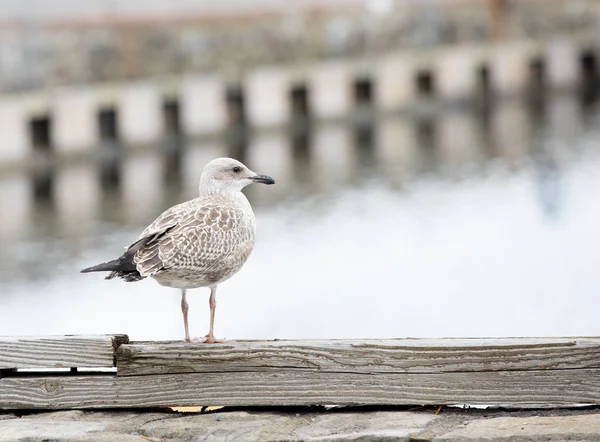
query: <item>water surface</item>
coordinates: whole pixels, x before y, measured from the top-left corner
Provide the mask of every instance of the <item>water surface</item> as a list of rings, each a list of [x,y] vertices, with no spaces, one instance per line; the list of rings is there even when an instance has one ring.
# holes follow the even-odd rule
[[[242,272],[219,287],[215,334],[232,339],[596,335],[600,334],[600,204],[600,115],[595,107],[583,108],[575,99],[563,97],[534,112],[520,103],[501,104],[487,118],[468,112],[449,112],[430,119],[392,118],[359,127],[339,125],[316,126],[308,133],[295,136],[285,133],[255,134],[245,142],[245,161],[255,170],[275,176],[277,186],[255,186],[247,189],[258,219],[257,247]],[[205,163],[214,157],[244,151],[237,144],[213,142],[184,144],[178,149],[124,155],[113,170],[98,160],[55,169],[44,179],[18,174],[0,174],[0,335],[100,333],[128,333],[132,339],[180,339],[183,335],[179,293],[149,280],[133,283],[103,280],[100,274],[79,274],[79,269],[117,256],[164,208],[195,195],[198,177]],[[201,337],[208,329],[208,289],[197,289],[189,293],[191,334]]]

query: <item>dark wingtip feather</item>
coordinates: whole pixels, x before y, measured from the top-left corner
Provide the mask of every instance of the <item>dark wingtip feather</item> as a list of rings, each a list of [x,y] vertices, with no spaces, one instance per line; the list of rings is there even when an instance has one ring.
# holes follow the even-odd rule
[[[96,271],[94,270],[94,266],[86,268],[85,268],[81,270],[80,269],[80,273],[88,273]]]
[[[86,268],[80,271],[80,273],[84,273],[108,271],[111,272],[104,278],[109,280],[116,277],[121,278],[128,282],[140,281],[143,277],[139,273],[132,262],[125,262],[122,258],[115,260],[111,261],[94,266]]]
[[[116,270],[119,268],[120,260],[116,260],[110,261],[86,268],[80,271],[80,273],[84,273],[104,271],[111,271]]]
[[[134,256],[147,242],[155,239],[156,234],[142,238],[137,241],[120,257],[114,260],[103,263],[80,270],[80,273],[84,273],[108,271],[111,272],[105,279],[110,279],[117,277],[124,279],[128,282],[139,281],[143,278],[138,271],[135,263],[134,262]]]

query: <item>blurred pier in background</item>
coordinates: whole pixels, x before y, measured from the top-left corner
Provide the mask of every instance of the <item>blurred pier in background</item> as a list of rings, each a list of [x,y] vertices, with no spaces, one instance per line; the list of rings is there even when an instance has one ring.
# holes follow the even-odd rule
[[[133,148],[154,143],[166,135],[181,134],[191,137],[209,137],[222,134],[235,127],[247,126],[253,129],[274,129],[305,124],[308,120],[319,122],[354,120],[358,117],[386,115],[404,111],[437,111],[449,107],[489,107],[494,98],[529,96],[538,100],[548,94],[567,91],[596,91],[600,75],[596,53],[583,44],[566,41],[554,41],[549,43],[519,42],[408,50],[370,59],[317,61],[302,66],[280,65],[253,67],[233,78],[216,74],[188,74],[178,77],[61,87],[4,95],[0,101],[0,124],[4,138],[0,159],[1,164],[24,163],[38,150],[48,150],[60,157],[92,152],[105,141],[118,141]]]
[[[427,176],[453,180],[468,176],[484,176],[492,172],[496,159],[502,159],[500,169],[516,171],[525,164],[539,169],[540,203],[551,212],[560,208],[560,198],[552,184],[559,179],[563,163],[575,159],[591,146],[587,138],[592,137],[599,117],[597,112],[589,114],[584,103],[569,94],[546,99],[543,106],[511,99],[490,112],[459,108],[436,114],[430,113],[403,115],[392,118],[356,118],[352,124],[336,121],[301,125],[285,130],[251,130],[244,126],[232,127],[221,136],[196,139],[169,132],[155,135],[160,141],[149,141],[141,147],[122,143],[117,136],[115,112],[104,109],[97,113],[100,141],[86,149],[87,156],[75,156],[62,162],[54,145],[43,155],[46,146],[35,146],[34,151],[40,153],[31,169],[8,168],[0,174],[0,204],[9,216],[0,223],[0,240],[25,236],[30,232],[29,224],[39,216],[54,220],[37,226],[38,233],[74,237],[92,229],[98,219],[134,225],[145,223],[168,205],[196,195],[200,172],[207,162],[218,156],[232,156],[244,161],[256,170],[267,171],[277,178],[278,185],[267,192],[260,188],[248,188],[248,195],[256,204],[282,202],[352,186],[377,175],[377,181],[383,180],[400,189],[412,180]],[[568,156],[561,150],[564,145],[571,146]],[[77,118],[86,119],[85,115],[75,113]],[[38,119],[35,124],[48,127]],[[146,117],[153,111],[144,109]],[[47,135],[40,138],[47,143]]]
[[[72,157],[114,155],[107,147],[117,143],[128,150],[160,144],[162,149],[174,148],[162,140],[184,135],[189,139],[243,139],[248,131],[307,129],[308,123],[355,122],[402,113],[417,116],[457,107],[487,111],[496,99],[525,97],[536,103],[558,92],[578,92],[588,100],[595,100],[600,82],[600,35],[597,31],[600,18],[600,6],[597,2],[556,0],[511,2],[500,0],[478,1],[437,0],[428,2],[370,1],[299,2],[294,7],[285,2],[260,2],[231,10],[198,3],[197,9],[149,13],[143,16],[117,2],[79,18],[64,16],[5,20],[0,25],[2,48],[0,78],[0,125],[3,135],[0,166],[43,164]],[[242,158],[249,154],[241,144],[236,156]]]

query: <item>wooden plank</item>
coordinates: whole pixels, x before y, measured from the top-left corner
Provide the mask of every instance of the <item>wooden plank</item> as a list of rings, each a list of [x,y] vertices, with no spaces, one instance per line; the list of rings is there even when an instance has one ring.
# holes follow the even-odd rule
[[[241,341],[215,345],[175,343],[151,343],[122,345],[117,352],[118,376],[198,372],[202,373],[219,372],[302,370],[354,373],[425,373],[557,369],[600,368],[600,338],[556,338],[516,339],[417,339],[361,340],[287,341]]]
[[[118,376],[9,377],[0,379],[0,409],[38,409],[111,408],[218,405],[223,406],[283,406],[324,404],[359,405],[467,404],[522,407],[545,405],[562,406],[600,403],[600,369],[582,369],[578,370],[554,370],[423,374],[405,373],[359,374],[288,370],[277,372],[191,373],[182,375]]]
[[[128,342],[128,337],[124,335],[100,335],[98,336],[60,336],[38,337],[0,337],[0,369],[47,368],[94,367],[115,367],[115,352],[118,346],[122,343]]]

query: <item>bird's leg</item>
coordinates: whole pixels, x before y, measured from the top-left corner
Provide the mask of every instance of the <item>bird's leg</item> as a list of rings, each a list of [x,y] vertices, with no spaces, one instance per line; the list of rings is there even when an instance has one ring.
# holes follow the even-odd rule
[[[189,336],[188,318],[188,314],[189,306],[186,300],[186,289],[181,289],[182,298],[181,301],[181,307],[183,316],[185,333],[185,342],[191,342],[190,335]]]
[[[223,340],[215,339],[214,334],[214,319],[216,307],[216,287],[211,287],[211,292],[209,300],[210,312],[210,325],[209,332],[206,336],[205,343],[219,343],[226,342]]]

